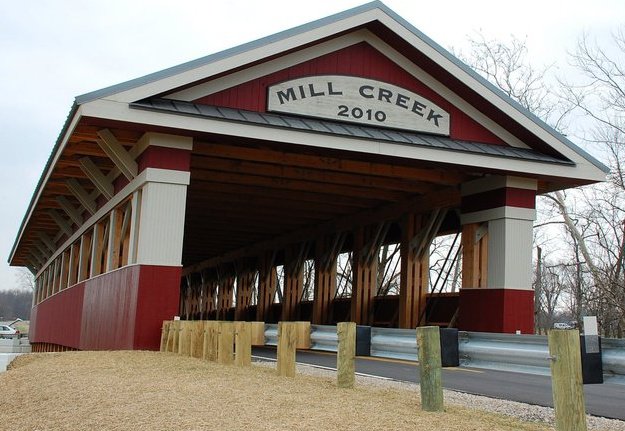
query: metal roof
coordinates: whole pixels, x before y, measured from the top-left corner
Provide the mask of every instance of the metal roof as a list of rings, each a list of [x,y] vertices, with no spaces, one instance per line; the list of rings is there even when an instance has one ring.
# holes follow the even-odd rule
[[[371,127],[325,120],[257,112],[238,109],[228,108],[160,98],[151,98],[129,104],[131,108],[140,109],[206,118],[266,126],[364,139],[389,142],[400,144],[411,145],[491,156],[525,160],[528,161],[574,165],[570,160],[558,158],[529,149],[478,143],[419,133]]]

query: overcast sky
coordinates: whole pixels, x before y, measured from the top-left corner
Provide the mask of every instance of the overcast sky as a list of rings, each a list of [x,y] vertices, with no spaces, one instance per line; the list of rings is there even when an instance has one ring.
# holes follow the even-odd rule
[[[16,285],[15,272],[6,262],[31,196],[75,96],[121,82],[281,31],[365,3],[357,0],[309,1],[250,0],[206,1],[129,1],[125,0],[91,1],[0,1],[0,144],[2,151],[0,162],[0,289],[10,289]],[[602,40],[625,21],[625,4],[622,0],[568,1],[527,0],[512,12],[503,1],[387,0],[385,4],[445,48],[466,49],[467,36],[479,31],[490,38],[505,39],[512,35],[526,40],[532,59],[537,66],[554,63],[565,70],[567,51],[573,51],[577,39],[584,31]]]

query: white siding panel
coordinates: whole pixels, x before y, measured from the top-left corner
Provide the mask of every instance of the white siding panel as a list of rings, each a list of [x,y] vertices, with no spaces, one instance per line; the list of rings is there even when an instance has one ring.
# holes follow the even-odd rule
[[[142,193],[142,197],[137,250],[137,263],[155,265],[166,265],[170,266],[181,265],[186,199],[186,185],[161,183],[150,183],[145,184]]]
[[[533,222],[528,220],[504,218],[490,221],[488,226],[489,232],[488,241],[488,288],[527,289],[531,289],[532,263],[532,230]]]

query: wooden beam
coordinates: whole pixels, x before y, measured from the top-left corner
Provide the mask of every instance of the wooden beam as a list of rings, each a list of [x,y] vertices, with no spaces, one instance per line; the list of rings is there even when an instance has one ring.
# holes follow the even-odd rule
[[[462,288],[482,288],[487,287],[488,261],[488,233],[485,226],[477,223],[467,224],[462,226]]]
[[[373,316],[373,299],[377,292],[377,280],[379,240],[375,239],[376,226],[360,226],[354,234],[354,245],[352,265],[352,288],[351,311],[351,320],[361,325],[368,325],[372,324]]]
[[[303,180],[277,177],[269,177],[237,173],[202,170],[195,170],[191,172],[191,181],[204,180],[245,185],[261,186],[271,190],[276,189],[282,189],[299,191],[304,192],[314,192],[332,194],[339,196],[352,196],[378,199],[388,201],[398,201],[403,199],[410,193],[390,190],[373,189],[366,187],[322,183]]]
[[[412,246],[412,241],[427,223],[424,215],[416,214],[406,214],[401,221],[402,234],[400,246],[401,260],[399,304],[399,327],[413,329],[424,324],[429,275],[429,253],[423,253],[419,256],[416,249]]]
[[[467,175],[450,169],[432,168],[427,168],[362,161],[350,159],[288,152],[264,148],[255,148],[214,143],[198,142],[194,147],[193,157],[204,156],[211,156],[231,159],[268,162],[283,165],[303,167],[312,167],[332,171],[345,172],[411,180],[423,181],[441,185],[458,185],[467,179]]]
[[[95,200],[88,193],[80,184],[75,178],[71,178],[66,181],[67,187],[74,196],[80,203],[91,215],[95,214],[97,208]]]
[[[48,213],[50,216],[58,226],[67,236],[71,236],[73,232],[72,228],[68,221],[61,216],[56,210],[49,210]]]
[[[138,170],[138,166],[134,159],[124,148],[109,129],[103,129],[96,132],[100,139],[96,140],[98,144],[109,157],[120,171],[127,179],[132,180],[137,176]]]
[[[112,198],[114,194],[114,188],[112,183],[100,170],[90,158],[86,157],[80,159],[81,169],[85,174],[92,182],[98,191],[108,200]]]
[[[261,264],[259,270],[258,299],[256,321],[265,321],[269,316],[271,304],[272,304],[275,296],[277,285],[277,276],[276,267],[274,266],[275,256],[275,251],[266,251],[261,259]]]
[[[338,237],[342,233],[337,233],[334,235],[325,235],[317,239],[315,243],[315,252],[314,265],[315,269],[314,286],[314,294],[312,323],[316,324],[327,324],[332,323],[333,319],[331,305],[336,293],[337,248],[332,245],[336,243]]]
[[[384,220],[394,220],[409,212],[425,212],[433,208],[444,207],[457,207],[460,203],[460,191],[454,187],[442,187],[425,195],[413,197],[400,202],[340,217],[330,221],[322,223],[316,226],[308,227],[274,238],[241,248],[187,267],[183,269],[183,274],[201,271],[205,268],[214,267],[221,263],[230,262],[242,257],[259,255],[267,250],[280,249],[286,245],[308,239],[314,239],[326,234],[347,230]]]
[[[39,232],[37,236],[41,241],[51,252],[55,252],[56,251],[58,247],[56,245],[48,235],[44,232]]]
[[[63,196],[58,196],[56,199],[62,209],[77,226],[81,226],[83,222],[83,218],[81,212],[75,208],[69,200]]]
[[[295,179],[340,185],[346,185],[393,190],[400,190],[415,193],[422,192],[426,189],[432,187],[421,182],[402,178],[392,178],[367,175],[360,173],[350,173],[320,168],[297,167],[264,162],[232,160],[213,157],[195,157],[191,159],[191,170],[204,170],[224,172],[250,174],[275,178]]]

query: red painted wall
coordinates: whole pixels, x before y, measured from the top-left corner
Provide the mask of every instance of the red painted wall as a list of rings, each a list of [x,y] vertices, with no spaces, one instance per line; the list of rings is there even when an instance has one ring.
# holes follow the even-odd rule
[[[364,42],[358,44],[333,52],[288,68],[196,100],[195,103],[228,107],[261,112],[265,112],[267,103],[267,87],[276,83],[305,76],[329,74],[358,76],[377,80],[393,84],[410,90],[432,101],[451,114],[451,127],[450,134],[451,138],[500,145],[506,145],[501,140],[469,117],[420,81],[415,78],[381,53]]]
[[[180,267],[132,265],[94,278],[73,286],[50,298],[34,307],[31,319],[31,342],[50,343],[84,350],[159,349],[160,333],[163,320],[170,320],[177,314],[179,305],[179,290],[181,271]]]
[[[139,173],[149,167],[185,171],[190,171],[190,151],[180,149],[155,146],[150,146],[140,154],[137,160]]]
[[[506,206],[521,208],[535,209],[535,201],[536,191],[533,190],[507,187],[488,191],[462,197],[461,206],[463,214],[484,210]]]
[[[29,337],[31,342],[36,343],[40,342],[51,343],[75,348],[79,347],[81,335],[81,322],[83,306],[84,287],[84,283],[80,283],[55,295],[50,297],[33,308],[31,314],[31,322],[29,330]]]
[[[471,331],[505,333],[514,333],[518,329],[524,334],[534,334],[534,294],[533,290],[499,289],[485,288],[481,289],[460,289],[459,321],[458,326],[460,330]]]

